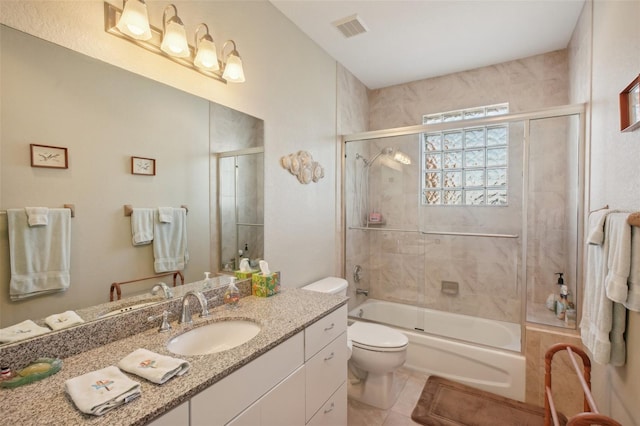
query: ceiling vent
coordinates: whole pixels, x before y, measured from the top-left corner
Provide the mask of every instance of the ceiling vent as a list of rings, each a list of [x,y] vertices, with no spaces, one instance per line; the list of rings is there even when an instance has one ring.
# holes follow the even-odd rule
[[[347,38],[348,38],[367,32],[368,30],[364,24],[356,14],[344,18],[336,21],[331,24],[334,26]]]

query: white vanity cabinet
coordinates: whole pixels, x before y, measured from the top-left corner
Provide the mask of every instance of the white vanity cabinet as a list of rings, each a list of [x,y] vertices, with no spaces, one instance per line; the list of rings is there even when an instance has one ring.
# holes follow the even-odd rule
[[[346,425],[347,413],[346,379],[347,363],[347,343],[346,339],[347,309],[345,305],[305,329],[195,396],[190,401],[190,426],[217,425],[242,426],[302,426],[306,424],[335,426]]]
[[[189,401],[183,403],[177,407],[164,414],[160,417],[149,423],[148,426],[181,426],[189,424]]]

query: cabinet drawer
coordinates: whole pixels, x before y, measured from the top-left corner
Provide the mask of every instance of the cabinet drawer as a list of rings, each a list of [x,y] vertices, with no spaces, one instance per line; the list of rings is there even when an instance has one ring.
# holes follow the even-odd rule
[[[306,363],[305,367],[306,371],[306,420],[308,421],[337,389],[346,381],[347,373],[347,359],[348,357],[346,332],[343,333],[322,349]]]
[[[340,387],[326,402],[311,419],[307,424],[307,426],[347,426],[347,403],[347,385],[346,380]]]
[[[258,399],[303,364],[303,333],[299,333],[292,337],[195,396],[191,400],[191,426],[210,425],[221,425],[226,423]]]
[[[305,361],[309,359],[338,336],[346,330],[347,324],[347,306],[345,305],[337,310],[315,322],[305,329]]]

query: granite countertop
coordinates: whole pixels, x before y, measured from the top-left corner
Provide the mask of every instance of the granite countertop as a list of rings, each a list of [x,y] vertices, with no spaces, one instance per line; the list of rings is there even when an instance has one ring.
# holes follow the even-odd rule
[[[211,310],[211,318],[201,319],[194,313],[194,325],[185,327],[174,320],[170,323],[174,329],[167,333],[159,333],[156,327],[140,333],[64,359],[64,365],[60,372],[46,379],[14,389],[0,389],[0,397],[2,401],[1,424],[38,425],[82,424],[101,425],[142,425],[162,415],[302,330],[307,326],[346,303],[348,298],[298,289],[287,289],[267,299],[250,296],[242,298],[236,311],[221,305]],[[188,360],[191,365],[189,372],[183,376],[174,378],[162,385],[157,385],[135,375],[124,373],[141,384],[141,397],[98,417],[84,414],[77,409],[64,390],[65,380],[118,363],[119,360],[138,348],[144,348],[154,352]],[[190,329],[207,323],[228,319],[248,319],[259,323],[262,328],[259,334],[248,342],[230,350],[210,355],[192,356],[178,356],[169,352],[165,347],[169,339]]]

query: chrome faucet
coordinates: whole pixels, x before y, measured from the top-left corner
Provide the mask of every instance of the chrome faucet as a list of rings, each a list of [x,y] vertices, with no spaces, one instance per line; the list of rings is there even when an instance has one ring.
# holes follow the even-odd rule
[[[368,290],[357,288],[356,291],[356,295],[361,294],[368,296],[369,292],[369,290]]]
[[[195,296],[199,302],[201,307],[201,312],[200,317],[203,318],[209,317],[208,302],[203,293],[199,291],[189,291],[183,296],[182,301],[182,311],[179,323],[188,324],[192,324],[192,315],[191,310],[189,304],[189,296]]]
[[[154,286],[151,291],[152,295],[156,295],[160,289],[161,290],[162,290],[165,299],[169,299],[173,298],[174,294],[173,295],[173,290],[169,287],[163,282],[159,282],[158,284],[154,285]]]

